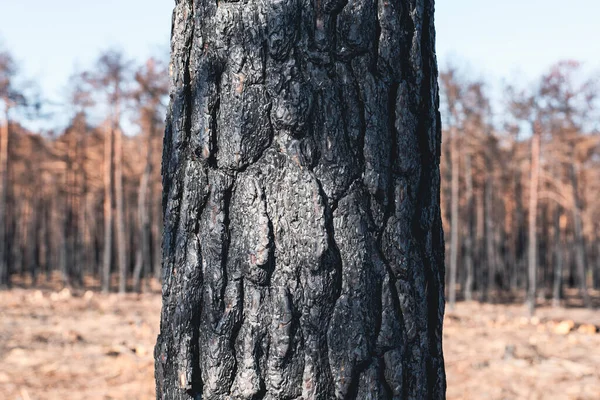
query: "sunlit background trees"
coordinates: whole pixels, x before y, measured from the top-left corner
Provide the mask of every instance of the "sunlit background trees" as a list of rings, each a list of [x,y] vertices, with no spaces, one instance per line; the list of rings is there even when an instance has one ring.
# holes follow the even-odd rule
[[[457,298],[497,301],[514,301],[525,293],[531,314],[538,300],[550,299],[556,306],[562,303],[565,288],[577,288],[580,300],[584,306],[592,306],[589,291],[600,285],[599,188],[600,137],[598,133],[597,92],[595,77],[586,75],[582,66],[574,61],[564,61],[551,66],[545,74],[526,87],[505,86],[495,102],[486,82],[468,79],[458,68],[448,68],[440,74],[445,133],[444,137],[442,202],[447,246],[449,303],[452,308]]]
[[[109,50],[99,55],[96,63],[88,70],[75,72],[70,79],[63,107],[69,118],[68,126],[57,130],[33,131],[24,127],[33,118],[52,119],[54,115],[18,112],[17,107],[25,109],[34,106],[18,86],[18,70],[10,54],[3,50],[0,59],[0,97],[4,108],[0,152],[0,232],[0,285],[7,287],[15,275],[31,286],[57,272],[64,285],[84,286],[86,277],[95,278],[103,291],[140,289],[141,278],[160,277],[161,209],[160,170],[161,144],[168,75],[164,61],[151,58],[141,65],[136,65],[120,51]]]
[[[600,288],[600,136],[596,77],[576,61],[563,61],[549,67],[547,72],[529,84],[495,87],[483,78],[474,79],[465,68],[454,66],[443,68],[440,74],[442,121],[444,126],[442,164],[442,203],[446,242],[447,296],[451,308],[457,300],[502,301],[527,301],[531,313],[541,300],[563,305],[568,291],[571,301],[586,306],[593,305],[593,293]],[[105,291],[143,290],[151,279],[160,279],[161,225],[161,190],[160,167],[164,113],[168,94],[166,61],[152,58],[138,65],[117,49],[99,53],[96,63],[71,75],[62,108],[69,121],[66,127],[53,130],[28,129],[34,119],[52,120],[56,115],[44,115],[44,100],[32,95],[31,82],[27,85],[9,51],[0,50],[0,99],[2,110],[0,146],[0,284],[7,288],[13,280],[29,286],[58,275],[64,285],[96,287]]]

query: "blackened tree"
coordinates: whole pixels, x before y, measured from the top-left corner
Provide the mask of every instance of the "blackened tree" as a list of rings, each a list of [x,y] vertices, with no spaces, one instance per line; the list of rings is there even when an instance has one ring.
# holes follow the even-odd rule
[[[179,0],[173,14],[170,103],[163,152],[164,219],[163,266],[163,303],[161,330],[155,350],[158,399],[401,399],[445,398],[445,379],[441,341],[444,306],[444,252],[439,202],[440,117],[438,111],[437,69],[434,49],[433,0],[396,1],[306,1],[298,0],[229,2]]]

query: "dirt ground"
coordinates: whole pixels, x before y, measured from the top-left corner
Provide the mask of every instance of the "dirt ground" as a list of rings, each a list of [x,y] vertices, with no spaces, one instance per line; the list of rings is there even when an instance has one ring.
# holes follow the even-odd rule
[[[19,289],[0,292],[0,399],[14,400],[61,399],[152,399],[154,395],[153,378],[153,345],[158,331],[160,294],[126,295],[106,295],[90,292]],[[541,308],[534,319],[525,318],[525,308],[519,305],[483,305],[473,302],[458,304],[455,311],[447,312],[444,337],[449,399],[600,399],[600,313],[581,309],[563,309]]]

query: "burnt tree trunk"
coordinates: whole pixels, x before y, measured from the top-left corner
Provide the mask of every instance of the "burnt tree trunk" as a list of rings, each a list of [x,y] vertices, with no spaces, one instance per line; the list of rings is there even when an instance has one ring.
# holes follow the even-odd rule
[[[173,17],[170,104],[164,141],[163,170],[165,229],[163,243],[163,305],[160,334],[155,350],[158,399],[443,399],[446,393],[441,339],[444,308],[444,250],[439,203],[440,130],[432,0],[378,2],[367,0],[317,2],[289,0],[275,2],[178,0]]]
[[[103,193],[104,231],[102,277],[102,291],[106,293],[110,291],[110,277],[112,257],[112,242],[113,232],[112,227],[113,211],[112,207],[113,203],[112,179],[113,173],[113,142],[114,130],[108,126],[105,132],[104,143],[103,178]]]
[[[554,214],[554,258],[553,262],[554,266],[553,282],[552,301],[553,307],[559,307],[562,295],[562,285],[563,265],[564,259],[562,245],[561,225],[562,207],[560,206],[556,206]]]
[[[120,119],[120,112],[117,110],[114,137],[114,171],[115,205],[116,211],[115,215],[115,220],[117,248],[117,254],[119,273],[119,293],[125,293],[127,286],[127,248],[125,226],[125,212],[123,182],[123,145],[122,132],[118,122]]]
[[[0,287],[6,287],[10,286],[10,271],[8,263],[8,255],[9,249],[7,245],[8,214],[7,210],[8,190],[8,155],[9,133],[9,106],[5,104],[4,116],[4,120],[0,128]],[[4,99],[5,102],[9,101]]]
[[[458,128],[454,126],[450,128],[451,175],[451,208],[450,231],[450,257],[448,301],[449,309],[453,311],[456,301],[456,286],[458,263],[459,239],[458,241],[459,229],[459,217],[458,213],[459,207],[459,165],[458,142]]]
[[[536,122],[533,128],[533,132],[531,142],[531,160],[530,175],[529,198],[528,223],[528,288],[526,301],[530,315],[534,315],[536,303],[537,270],[538,262],[537,222],[538,200],[538,190],[540,166],[541,126]]]
[[[149,209],[149,187],[152,170],[152,141],[154,130],[154,124],[150,122],[147,134],[146,147],[146,158],[145,165],[140,182],[138,193],[138,216],[140,242],[137,248],[135,266],[133,276],[133,290],[139,292],[141,289],[140,279],[142,278],[142,272],[149,270],[150,266],[151,256],[150,243],[151,239]]]
[[[474,205],[473,182],[471,159],[471,155],[467,150],[465,157],[465,172],[466,194],[467,211],[466,216],[466,230],[464,238],[464,252],[466,276],[464,291],[464,296],[466,301],[472,301],[473,297],[474,269],[473,253],[474,237]]]
[[[490,151],[486,148],[485,161],[486,169],[485,173],[484,194],[484,211],[485,231],[484,235],[485,239],[485,263],[487,271],[487,284],[485,288],[485,299],[490,302],[495,302],[496,279],[497,268],[495,254],[495,242],[494,237],[495,233],[494,218],[494,198],[493,189],[494,180],[491,157],[491,154],[486,154]]]
[[[575,259],[577,267],[577,271],[579,287],[583,302],[586,308],[591,308],[592,306],[591,300],[587,288],[587,261],[585,241],[583,234],[583,229],[581,215],[582,208],[578,190],[578,180],[576,166],[576,162],[573,158],[569,170],[572,190],[573,208],[572,206],[573,217],[575,249]]]
[[[515,209],[516,207],[515,213],[516,223],[514,227],[515,231],[514,243],[515,249],[515,264],[511,281],[511,289],[515,292],[517,292],[522,282],[521,278],[524,272],[524,259],[526,238],[525,233],[525,216],[523,202],[523,197],[522,172],[517,168],[515,172]]]

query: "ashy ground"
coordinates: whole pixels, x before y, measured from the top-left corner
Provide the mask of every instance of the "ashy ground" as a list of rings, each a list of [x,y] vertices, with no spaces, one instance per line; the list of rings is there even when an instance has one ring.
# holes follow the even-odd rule
[[[87,291],[13,289],[0,293],[0,399],[44,400],[142,399],[154,399],[153,372],[153,347],[158,330],[160,303],[160,294],[126,295],[103,295]],[[455,311],[446,313],[444,344],[448,383],[448,399],[600,399],[600,313],[578,308],[541,308],[534,319],[525,318],[525,308],[519,305],[484,305],[473,302],[458,304]]]

